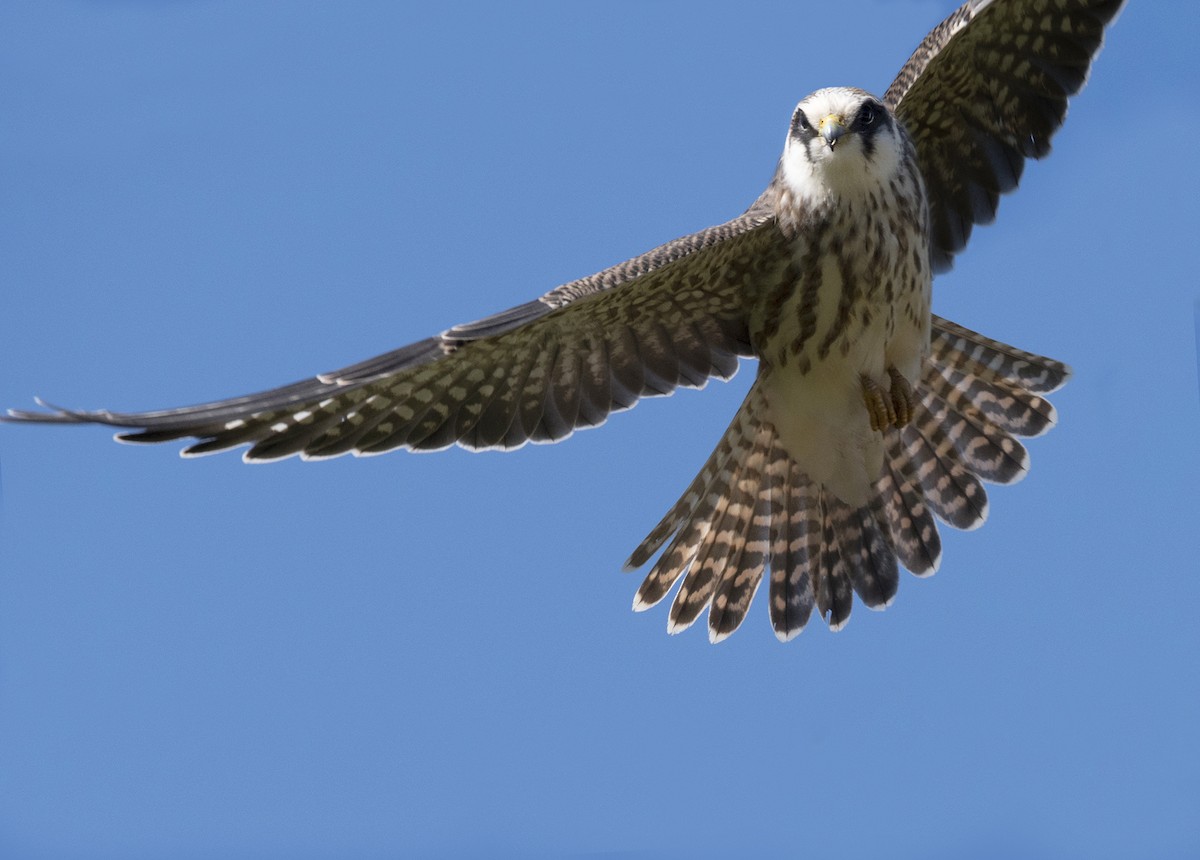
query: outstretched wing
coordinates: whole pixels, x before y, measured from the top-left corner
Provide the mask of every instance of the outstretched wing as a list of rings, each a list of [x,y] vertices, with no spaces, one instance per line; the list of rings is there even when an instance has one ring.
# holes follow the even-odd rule
[[[701,387],[710,376],[729,378],[750,349],[746,320],[747,297],[785,254],[766,199],[761,199],[739,218],[677,240],[600,273],[560,286],[535,301],[351,366],[274,390],[196,406],[140,413],[54,409],[48,412],[10,411],[7,420],[52,423],[95,423],[130,429],[118,438],[139,443],[196,438],[184,454],[203,454],[249,443],[246,459],[272,459],[297,454],[315,458],[353,452],[371,454],[402,447],[427,451],[457,444],[470,448],[512,448],[530,441],[557,441],[579,427],[598,425],[610,412],[631,407],[639,397],[669,394],[678,386]]]
[[[954,255],[965,246],[974,224],[990,223],[995,217],[1000,195],[1016,188],[1027,158],[1041,158],[1050,151],[1050,139],[1064,121],[1068,98],[1081,90],[1103,39],[1104,28],[1117,16],[1125,0],[969,0],[927,35],[888,89],[884,100],[899,118],[914,141],[930,200],[932,235],[932,262],[936,272],[950,269]]]

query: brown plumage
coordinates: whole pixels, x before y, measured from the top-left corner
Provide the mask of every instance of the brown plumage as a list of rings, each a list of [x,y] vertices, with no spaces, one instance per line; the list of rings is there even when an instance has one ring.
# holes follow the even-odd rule
[[[719,641],[740,625],[763,578],[768,577],[769,618],[778,637],[787,640],[802,630],[814,609],[836,630],[849,619],[854,593],[870,608],[883,608],[895,597],[901,565],[920,576],[935,572],[942,554],[936,519],[969,530],[987,517],[985,482],[1010,483],[1025,475],[1029,460],[1017,437],[1039,435],[1054,424],[1054,409],[1040,396],[1063,384],[1069,371],[1060,363],[998,343],[930,314],[931,280],[964,247],[973,225],[993,219],[1000,195],[1015,188],[1026,158],[1042,158],[1065,115],[1067,99],[1081,88],[1120,0],[971,0],[928,35],[881,99],[849,87],[820,90],[799,102],[775,178],[743,215],[547,293],[535,301],[346,368],[278,389],[198,406],[150,412],[11,411],[8,421],[110,424],[129,442],[193,439],[185,454],[204,454],[244,445],[249,460],[379,453],[393,449],[502,448],[563,438],[645,398],[733,375],[742,356],[759,358],[758,376],[743,405],[696,480],[628,560],[639,568],[665,547],[636,595],[635,609],[648,608],[680,584],[669,614],[670,630],[684,629],[708,610],[710,637]]]

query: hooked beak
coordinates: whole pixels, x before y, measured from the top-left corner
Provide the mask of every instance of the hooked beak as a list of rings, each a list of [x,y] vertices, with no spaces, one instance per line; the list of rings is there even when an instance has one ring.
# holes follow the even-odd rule
[[[832,114],[823,118],[820,122],[818,127],[820,133],[827,143],[831,150],[834,149],[838,141],[847,131],[843,119],[840,115]]]

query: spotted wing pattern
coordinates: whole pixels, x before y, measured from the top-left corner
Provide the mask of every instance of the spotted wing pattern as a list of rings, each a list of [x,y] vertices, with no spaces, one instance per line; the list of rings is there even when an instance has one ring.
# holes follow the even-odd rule
[[[790,229],[776,229],[780,187],[775,183],[745,214],[594,275],[559,287],[534,301],[335,372],[265,392],[192,407],[143,413],[10,411],[9,420],[52,423],[98,423],[119,427],[128,441],[196,440],[184,453],[201,454],[247,444],[246,458],[321,457],[409,448],[512,448],[531,441],[555,441],[648,397],[733,374],[740,356],[752,354],[747,315],[769,295],[789,296],[799,282],[796,238],[808,222],[798,216]],[[783,448],[762,399],[763,366],[740,411],[693,483],[628,560],[630,569],[645,565],[662,550],[636,595],[635,609],[647,609],[678,587],[668,616],[671,632],[685,629],[707,611],[710,637],[717,642],[739,627],[762,580],[768,580],[770,620],[779,639],[792,639],[816,611],[835,630],[848,622],[855,593],[867,607],[882,608],[895,599],[901,565],[920,577],[935,572],[942,556],[937,520],[965,530],[980,526],[989,510],[984,482],[1010,483],[1025,476],[1029,459],[1018,437],[1036,436],[1055,424],[1054,408],[1041,396],[1066,381],[1068,368],[934,317],[932,347],[915,388],[917,401],[911,423],[885,431],[885,464],[865,505],[849,505],[809,478]],[[1065,115],[1068,97],[1079,91],[1121,0],[970,0],[928,35],[884,97],[912,138],[931,205],[933,266],[946,270],[976,224],[993,220],[1000,195],[1016,187],[1026,159],[1044,156]]]
[[[950,269],[954,255],[965,247],[973,226],[994,221],[1000,195],[1016,188],[1026,159],[1048,155],[1052,135],[1063,125],[1069,97],[1080,91],[1103,41],[1104,29],[1119,12],[1125,0],[970,0],[927,35],[884,95],[914,141],[930,200],[934,270]]]
[[[626,562],[627,570],[641,567],[666,545],[638,591],[633,607],[640,612],[659,602],[680,582],[669,613],[668,630],[675,633],[691,625],[707,608],[710,638],[718,642],[738,628],[764,575],[768,580],[770,620],[779,639],[788,640],[802,631],[814,608],[836,630],[849,620],[854,594],[869,608],[884,608],[895,598],[901,565],[920,577],[934,573],[942,555],[936,520],[961,529],[976,529],[987,517],[987,498],[982,481],[1006,484],[1022,479],[1029,465],[1025,449],[1015,437],[1040,435],[1055,424],[1055,409],[1041,396],[1060,387],[1070,375],[1066,365],[1009,346],[935,316],[931,351],[917,389],[919,400],[911,425],[887,431],[885,467],[868,504],[854,509],[809,480],[779,444],[775,428],[758,417],[764,414],[759,384],[755,384],[720,443],[689,488]]]
[[[140,413],[93,411],[10,412],[10,420],[67,423],[99,423],[133,430],[118,437],[133,442],[159,442],[187,437],[198,439],[184,453],[198,455],[248,444],[247,460],[269,460],[296,454],[316,459],[348,453],[374,454],[398,448],[433,450],[456,444],[469,448],[514,448],[528,441],[557,441],[578,428],[601,424],[610,412],[630,407],[641,397],[668,394],[678,386],[701,387],[711,375],[727,379],[737,370],[738,356],[751,354],[745,316],[748,300],[780,265],[786,250],[766,204],[761,201],[739,218],[681,239],[595,275],[561,286],[533,302],[329,374],[258,394],[186,408]]]

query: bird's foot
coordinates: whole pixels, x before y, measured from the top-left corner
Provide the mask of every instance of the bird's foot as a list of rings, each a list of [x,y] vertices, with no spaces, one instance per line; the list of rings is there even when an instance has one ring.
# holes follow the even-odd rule
[[[863,396],[870,421],[872,431],[882,431],[896,422],[897,418],[892,401],[880,385],[866,375],[861,375]]]
[[[891,380],[890,395],[895,418],[894,424],[898,429],[908,425],[913,418],[916,402],[915,394],[911,385],[905,377],[893,366],[888,366],[887,372]]]
[[[901,428],[908,425],[912,420],[916,403],[915,395],[910,382],[893,366],[888,366],[887,373],[891,382],[890,389],[886,391],[877,382],[865,375],[861,376],[864,402],[866,406],[872,431],[881,431],[891,427]]]

